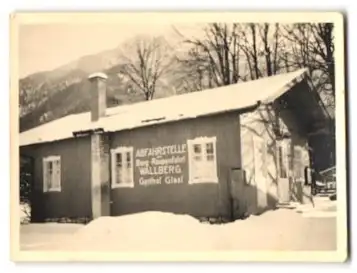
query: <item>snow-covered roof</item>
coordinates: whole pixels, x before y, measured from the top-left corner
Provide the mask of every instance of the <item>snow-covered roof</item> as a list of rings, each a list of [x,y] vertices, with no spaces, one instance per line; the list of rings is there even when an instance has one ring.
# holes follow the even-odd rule
[[[29,145],[39,143],[56,141],[73,137],[74,132],[84,131],[98,129],[102,129],[107,132],[111,132],[142,127],[159,123],[163,123],[209,115],[236,110],[253,106],[258,102],[267,103],[272,101],[279,97],[287,91],[304,77],[306,69],[301,69],[293,72],[267,77],[252,81],[244,82],[202,91],[179,95],[148,101],[106,109],[106,116],[95,122],[91,122],[90,112],[69,115],[31,129],[20,134],[20,146]]]

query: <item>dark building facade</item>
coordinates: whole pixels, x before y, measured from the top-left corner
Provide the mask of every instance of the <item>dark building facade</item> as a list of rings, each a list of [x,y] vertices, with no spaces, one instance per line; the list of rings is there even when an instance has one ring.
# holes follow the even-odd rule
[[[32,159],[33,165],[32,202],[32,221],[65,218],[96,218],[102,216],[117,216],[146,211],[162,211],[201,217],[220,218],[229,221],[276,207],[278,203],[294,200],[305,202],[303,197],[304,185],[301,172],[310,163],[307,143],[310,124],[306,124],[299,119],[300,112],[293,109],[294,96],[300,94],[308,99],[311,93],[303,83],[306,76],[303,71],[267,78],[242,87],[235,85],[219,90],[211,90],[173,97],[110,110],[105,106],[105,75],[96,74],[91,77],[93,100],[92,113],[72,115],[20,134],[20,154]],[[320,111],[311,112],[306,118],[320,124],[323,119]],[[264,93],[258,90],[270,83],[272,87]],[[289,107],[282,108],[279,103],[283,98]],[[223,102],[216,99],[218,94],[225,97]],[[251,91],[249,99],[241,97]],[[51,131],[55,128],[62,132],[57,134]],[[195,107],[184,103],[196,103]]]

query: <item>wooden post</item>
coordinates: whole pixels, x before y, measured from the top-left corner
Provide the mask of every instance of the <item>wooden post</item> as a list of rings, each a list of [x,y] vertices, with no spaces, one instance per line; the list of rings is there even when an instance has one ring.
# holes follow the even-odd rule
[[[102,134],[96,132],[92,132],[91,139],[91,192],[92,216],[94,219],[105,215],[110,215],[110,200],[109,196],[110,192],[109,179],[110,179],[109,172],[109,156],[108,135]],[[106,85],[107,75],[100,73],[94,73],[88,77],[91,85],[91,94],[92,98],[91,103],[91,121],[96,122],[106,115]]]
[[[100,151],[99,144],[100,136],[97,134],[93,134],[91,137],[91,192],[92,212],[92,216],[94,219],[100,217],[101,215],[101,206],[100,179]]]
[[[106,135],[98,134],[92,134],[91,137],[91,192],[92,212],[92,216],[94,219],[102,216],[106,216],[110,215],[109,204],[110,204],[110,200],[109,196],[110,192],[109,179],[109,150],[108,143]]]

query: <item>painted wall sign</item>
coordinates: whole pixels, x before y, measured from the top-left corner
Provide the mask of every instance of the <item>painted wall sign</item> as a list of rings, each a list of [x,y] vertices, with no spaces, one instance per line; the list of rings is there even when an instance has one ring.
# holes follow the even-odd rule
[[[186,163],[187,144],[176,144],[174,145],[162,146],[151,148],[142,148],[137,150],[135,154],[135,165],[139,178],[139,185],[145,186],[163,184],[179,184],[183,183],[183,168]]]

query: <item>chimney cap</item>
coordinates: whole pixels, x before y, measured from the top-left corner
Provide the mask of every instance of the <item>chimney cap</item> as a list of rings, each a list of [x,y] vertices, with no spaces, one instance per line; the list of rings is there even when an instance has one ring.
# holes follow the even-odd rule
[[[107,75],[101,72],[95,72],[97,73],[93,73],[87,77],[89,78],[87,79],[91,80],[95,78],[99,78],[104,79],[106,80],[108,77]]]

